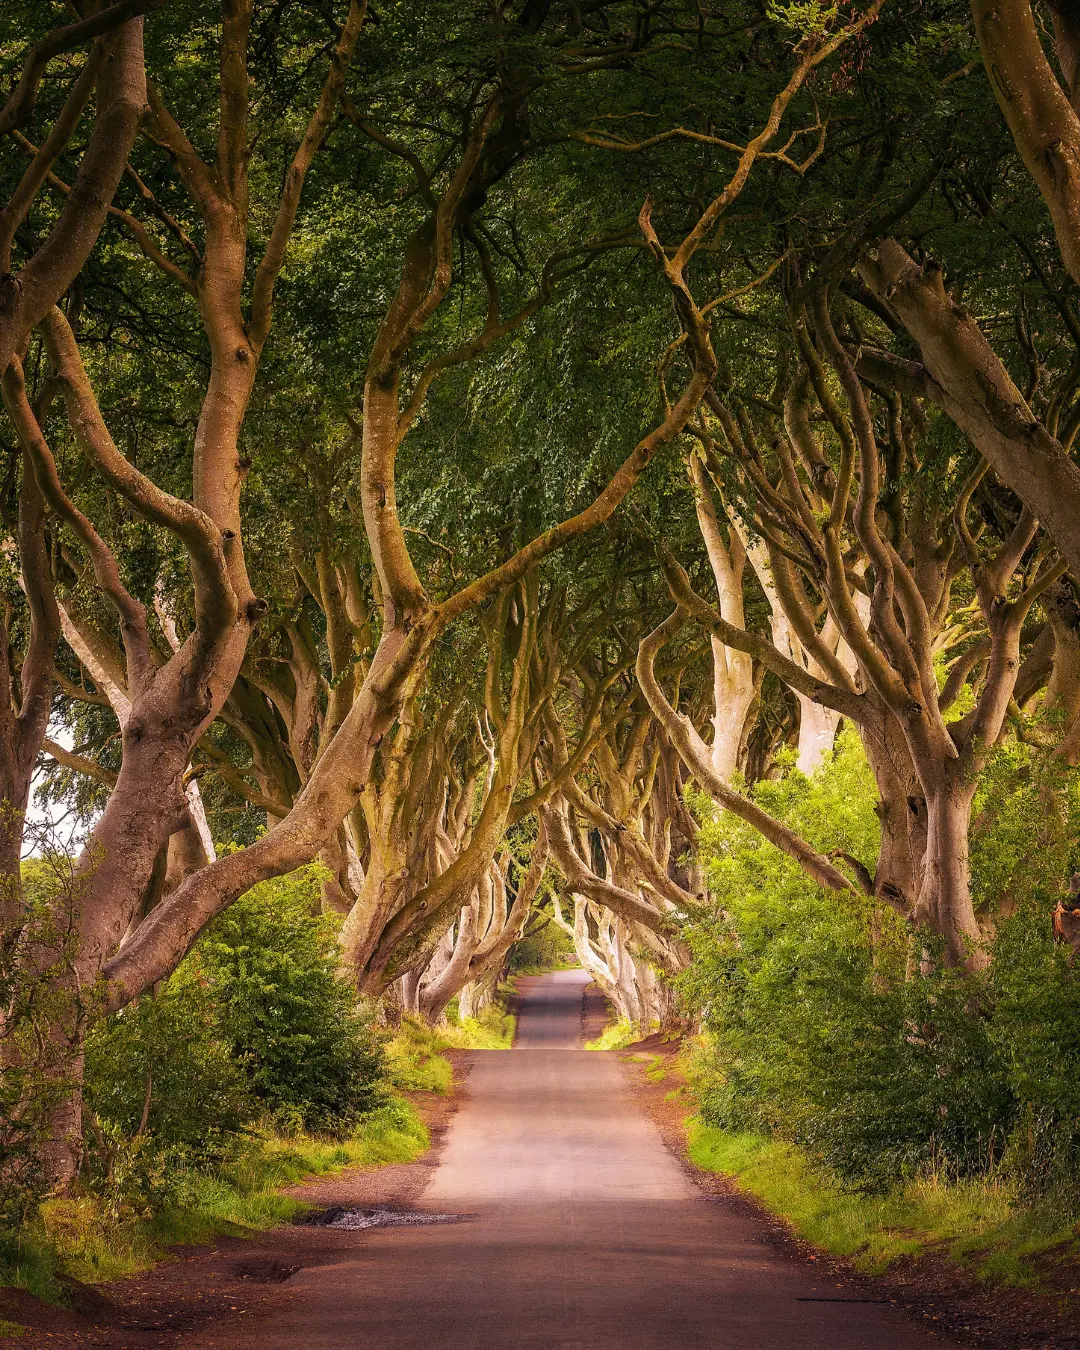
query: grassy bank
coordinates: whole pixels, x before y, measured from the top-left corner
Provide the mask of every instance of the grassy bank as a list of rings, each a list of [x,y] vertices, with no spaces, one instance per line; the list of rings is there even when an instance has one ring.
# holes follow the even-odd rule
[[[453,1078],[452,1066],[441,1052],[450,1049],[506,1050],[512,1046],[517,1021],[501,1002],[493,1003],[483,1010],[478,1018],[459,1019],[455,1001],[449,1009],[446,1023],[433,1027],[413,1017],[403,1018],[393,1039],[387,1047],[387,1058],[395,1084],[405,1091],[429,1091],[444,1094],[451,1089]]]
[[[900,1185],[879,1196],[848,1188],[798,1147],[755,1134],[725,1132],[692,1119],[688,1129],[688,1155],[699,1168],[732,1177],[772,1213],[789,1221],[797,1234],[833,1255],[850,1258],[859,1269],[879,1274],[901,1257],[934,1253],[988,1283],[1022,1286],[1037,1284],[1048,1260],[1080,1257],[1076,1227],[1064,1223],[1050,1202],[1030,1208],[1021,1204],[1005,1180],[983,1179],[958,1182],[932,1175]]]
[[[607,1051],[623,1049],[633,1044],[641,1038],[641,1033],[627,1021],[619,1019],[609,1024],[598,1037],[585,1043],[583,1049],[590,1051]]]
[[[429,1147],[429,1136],[415,1104],[402,1094],[450,1093],[454,1069],[441,1052],[453,1046],[510,1040],[514,1020],[497,1008],[477,1023],[436,1031],[407,1019],[385,1049],[393,1092],[386,1104],[369,1114],[351,1136],[341,1139],[257,1131],[246,1136],[227,1161],[212,1170],[170,1174],[168,1188],[160,1201],[133,1200],[130,1179],[119,1174],[104,1193],[88,1191],[45,1201],[17,1238],[0,1244],[0,1285],[19,1286],[50,1302],[66,1302],[65,1279],[94,1284],[129,1276],[154,1264],[170,1245],[210,1242],[220,1235],[246,1236],[291,1220],[307,1207],[301,1200],[282,1194],[282,1190],[304,1180],[356,1166],[371,1167],[415,1161]]]
[[[447,1022],[438,1028],[437,1034],[446,1047],[464,1049],[507,1050],[512,1046],[516,1028],[516,1018],[505,1005],[513,992],[512,984],[500,988],[498,999],[483,1009],[477,1018],[459,1018],[455,999],[448,1011]]]
[[[155,1263],[172,1244],[209,1242],[221,1235],[246,1236],[292,1219],[306,1208],[302,1201],[282,1194],[282,1188],[311,1177],[329,1174],[349,1166],[376,1166],[414,1161],[429,1147],[428,1133],[414,1105],[399,1097],[369,1116],[353,1136],[339,1141],[300,1136],[253,1135],[220,1169],[170,1177],[170,1200],[157,1209],[133,1204],[116,1195],[84,1193],[45,1201],[17,1239],[0,1252],[0,1284],[21,1287],[51,1302],[65,1302],[65,1278],[93,1284],[128,1276]]]

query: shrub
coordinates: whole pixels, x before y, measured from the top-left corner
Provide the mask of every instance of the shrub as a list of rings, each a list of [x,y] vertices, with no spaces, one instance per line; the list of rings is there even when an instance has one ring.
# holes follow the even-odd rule
[[[243,1068],[237,1060],[220,1024],[220,1008],[208,983],[193,976],[191,967],[176,974],[158,997],[147,995],[98,1025],[88,1037],[86,1051],[86,1096],[93,1115],[110,1128],[113,1141],[149,1134],[160,1148],[178,1147],[189,1151],[193,1161],[215,1161],[227,1152],[230,1139],[257,1115],[257,1106]]]
[[[198,946],[188,977],[207,981],[216,1002],[221,1032],[247,1073],[252,1092],[279,1124],[312,1132],[346,1133],[384,1101],[386,1089],[383,1046],[373,1013],[358,1005],[354,991],[337,973],[339,950],[333,920],[318,914],[318,868],[311,867],[253,888],[212,925]]]
[[[976,980],[945,968],[935,942],[863,896],[822,892],[793,863],[728,813],[707,821],[701,835],[715,910],[690,922],[685,935],[695,959],[680,981],[681,995],[702,1018],[708,1034],[696,1068],[703,1119],[727,1130],[751,1130],[798,1142],[850,1181],[875,1189],[927,1169],[968,1176],[1006,1163],[1028,1188],[1070,1187],[1080,1147],[1080,978],[1052,940],[1049,914],[1069,861],[1068,849],[1018,850],[1018,834],[1046,827],[1047,779],[1035,771],[1018,775],[1014,746],[1009,764],[992,763],[977,800],[972,855],[978,897],[987,909],[1007,885],[1013,912],[1000,920],[990,972]],[[876,795],[857,735],[847,730],[830,761],[809,781],[794,771],[780,782],[758,785],[757,796],[823,850],[841,849],[873,868],[877,846]],[[1074,786],[1059,782],[1056,820],[1069,810]],[[1075,835],[1055,827],[1054,837]]]
[[[96,1026],[87,1043],[86,1086],[88,1103],[103,1129],[99,1138],[91,1131],[91,1167],[112,1175],[120,1164],[147,1177],[135,1190],[152,1189],[152,1151],[168,1150],[175,1166],[183,1158],[191,1167],[222,1160],[234,1150],[236,1137],[261,1116],[289,1130],[345,1135],[386,1099],[382,1042],[372,1016],[358,1005],[353,991],[336,973],[338,947],[332,923],[317,913],[318,870],[308,868],[253,889],[216,921],[156,997],[147,996]],[[154,1141],[128,1158],[120,1144],[146,1135]]]

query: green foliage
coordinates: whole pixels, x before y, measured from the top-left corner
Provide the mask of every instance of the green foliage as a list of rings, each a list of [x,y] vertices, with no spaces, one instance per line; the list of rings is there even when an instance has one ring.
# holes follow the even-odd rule
[[[987,1036],[1008,1083],[1014,1107],[1007,1162],[1027,1197],[1053,1195],[1063,1215],[1075,1215],[1078,1206],[1077,1180],[1080,1175],[1080,974],[1061,948],[1049,940],[1047,909],[1029,901],[1004,923],[995,945],[990,984],[992,1003]],[[1040,869],[1032,859],[1032,871]]]
[[[332,1158],[341,1163],[359,1160],[356,1141],[364,1140],[363,1161],[395,1158],[418,1131],[413,1112],[389,1096],[381,1034],[338,973],[335,928],[318,913],[319,875],[309,868],[253,889],[215,923],[164,986],[96,1025],[86,1041],[87,1142],[79,1192],[41,1205],[36,1221],[45,1249],[59,1252],[73,1273],[103,1279],[151,1259],[162,1223],[172,1232],[210,1232],[216,1222],[271,1222],[292,1211],[272,1194],[275,1185]],[[274,1131],[295,1135],[300,1142],[283,1150],[272,1140]],[[316,1145],[314,1133],[342,1142]]]
[[[703,1015],[708,1036],[695,1069],[704,1122],[728,1131],[752,1131],[797,1143],[841,1177],[873,1190],[935,1170],[957,1177],[990,1174],[1001,1165],[1036,1189],[1059,1187],[1068,1205],[1080,1137],[1080,980],[1050,936],[1050,898],[1061,885],[1063,856],[1051,849],[1026,863],[1026,877],[1012,914],[1000,916],[991,970],[978,980],[946,968],[934,940],[907,930],[895,914],[858,895],[827,893],[811,885],[795,865],[730,815],[706,822],[702,837],[716,909],[688,926],[686,936],[695,960],[681,980],[682,996]],[[875,793],[855,733],[844,732],[833,757],[810,782],[797,773],[759,787],[758,797],[824,851],[843,850],[872,868],[876,849]],[[1017,793],[1014,776],[1000,769],[1000,781],[1014,784],[1006,794],[992,772],[984,786],[972,851],[985,878],[1001,875],[1001,861],[1014,850],[1017,831],[1031,828],[1029,795]]]
[[[549,971],[570,968],[578,964],[572,938],[549,918],[533,928],[511,951],[508,969],[510,975],[540,974]]]
[[[622,1049],[638,1040],[641,1034],[631,1023],[621,1020],[617,1020],[603,1030],[599,1037],[586,1043],[583,1048],[589,1051],[605,1051]]]
[[[507,988],[500,992],[494,1000],[481,1009],[477,1017],[460,1018],[456,999],[448,1006],[446,1023],[438,1028],[438,1033],[445,1046],[464,1049],[505,1050],[511,1049],[516,1029],[516,1017],[505,1007],[505,999],[511,991]]]
[[[440,1053],[447,1044],[439,1032],[414,1017],[406,1016],[401,1019],[396,1033],[387,1046],[387,1060],[391,1081],[400,1090],[412,1092],[426,1091],[445,1096],[453,1085],[453,1070],[451,1064]]]
[[[336,973],[340,951],[333,922],[317,913],[318,868],[310,867],[255,887],[215,922],[200,943],[189,980],[206,981],[219,1008],[220,1027],[238,1062],[244,1066],[257,1100],[278,1121],[308,1132],[347,1131],[384,1099],[383,1053],[372,1010],[358,1006],[353,991]]]
[[[257,1110],[244,1069],[226,1040],[210,988],[183,972],[172,978],[159,997],[146,996],[98,1025],[88,1037],[86,1051],[86,1094],[89,1107],[108,1132],[111,1142],[150,1135],[160,1149],[176,1147],[189,1151],[193,1160],[215,1161],[225,1155],[235,1134],[253,1120]]]
[[[236,1134],[261,1115],[295,1132],[347,1134],[385,1099],[382,1044],[371,1011],[360,1007],[336,968],[338,950],[333,924],[317,912],[318,870],[308,868],[254,888],[213,924],[157,997],[147,997],[100,1024],[88,1038],[86,1091],[95,1114],[129,1138],[147,1131],[160,1147],[189,1149],[195,1159],[223,1157]]]
[[[1060,893],[1060,880],[1080,865],[1080,799],[1077,774],[1055,756],[1010,738],[996,748],[981,776],[973,808],[973,826],[971,836],[971,880],[976,909],[1012,911],[1031,901],[1040,906],[1056,903]],[[1048,719],[1051,734],[1062,731],[1058,719]]]
[[[900,1258],[933,1252],[968,1268],[981,1279],[997,1285],[1027,1285],[1038,1280],[1038,1256],[1052,1252],[1057,1258],[1076,1246],[1074,1229],[1064,1227],[1052,1207],[1016,1208],[1012,1189],[999,1178],[974,1178],[960,1182],[931,1172],[875,1196],[857,1192],[798,1146],[758,1134],[728,1132],[700,1121],[689,1123],[688,1155],[698,1167],[732,1177],[771,1211],[789,1221],[799,1235],[823,1250],[852,1260],[859,1269],[878,1273]]]
[[[819,0],[772,0],[765,10],[769,18],[803,37],[823,34],[833,25],[838,15],[837,4],[826,4]]]
[[[337,1167],[411,1161],[428,1146],[427,1132],[412,1106],[390,1091],[381,1031],[336,972],[338,950],[334,925],[318,913],[319,873],[308,868],[249,892],[209,930],[165,985],[96,1025],[86,1041],[86,1146],[83,1170],[73,1194],[48,1199],[26,1182],[18,1192],[19,1209],[0,1226],[0,1282],[24,1285],[44,1297],[63,1299],[57,1272],[92,1281],[118,1277],[154,1262],[167,1242],[209,1241],[223,1231],[242,1233],[292,1218],[303,1205],[278,1193],[280,1187]],[[436,1054],[435,1061],[450,1082],[450,1065]]]

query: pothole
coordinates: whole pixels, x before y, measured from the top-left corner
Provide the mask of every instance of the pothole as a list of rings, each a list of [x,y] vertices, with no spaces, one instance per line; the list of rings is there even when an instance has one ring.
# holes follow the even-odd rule
[[[422,1226],[463,1222],[472,1216],[461,1214],[398,1210],[382,1207],[355,1209],[334,1207],[310,1216],[305,1222],[315,1225],[340,1230],[356,1231],[379,1227],[400,1226]]]

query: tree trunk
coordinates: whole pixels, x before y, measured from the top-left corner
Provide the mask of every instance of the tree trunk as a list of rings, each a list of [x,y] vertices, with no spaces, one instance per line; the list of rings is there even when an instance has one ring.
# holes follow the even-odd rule
[[[441,1021],[450,1002],[466,982],[469,963],[477,945],[479,910],[479,903],[474,899],[458,914],[457,931],[452,957],[439,976],[420,992],[419,1004],[421,1015],[430,1023]]]
[[[799,706],[799,734],[796,767],[807,776],[812,776],[827,755],[833,750],[841,715],[820,704],[815,703],[803,695],[796,694]]]
[[[917,917],[928,924],[944,941],[947,964],[971,971],[983,970],[990,963],[982,932],[975,915],[971,896],[968,839],[975,784],[952,780],[947,774],[939,787],[927,794],[927,839],[918,900]]]

